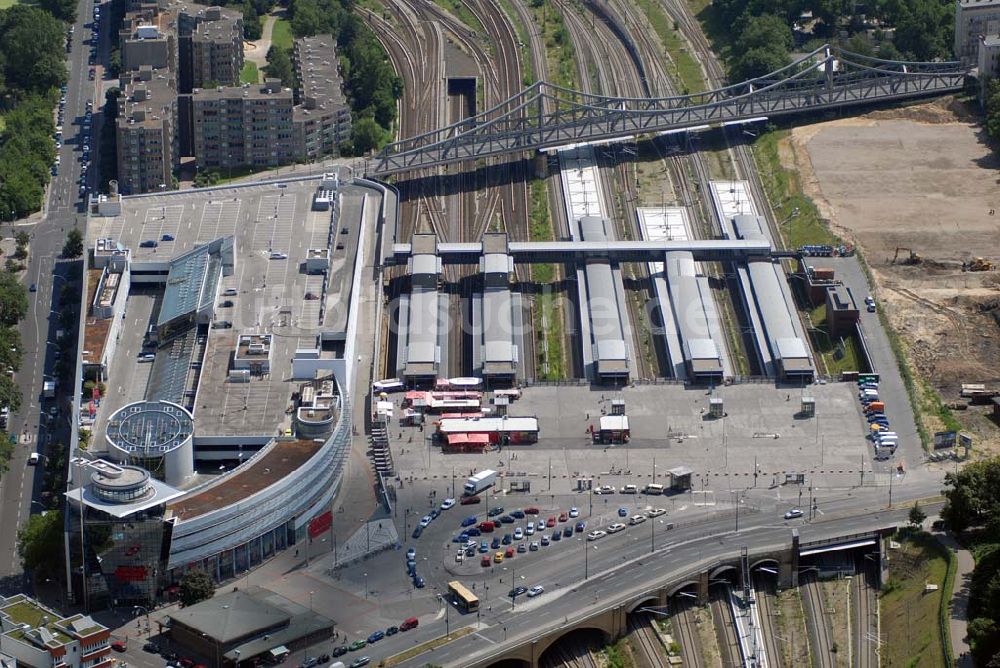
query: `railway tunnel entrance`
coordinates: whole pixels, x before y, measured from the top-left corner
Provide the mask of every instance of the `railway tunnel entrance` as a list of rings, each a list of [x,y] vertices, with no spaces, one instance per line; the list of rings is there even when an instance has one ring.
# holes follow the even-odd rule
[[[592,655],[613,640],[609,634],[598,628],[585,627],[575,629],[561,636],[544,650],[539,656],[538,661],[539,668],[561,668],[568,665],[591,666],[597,665]]]

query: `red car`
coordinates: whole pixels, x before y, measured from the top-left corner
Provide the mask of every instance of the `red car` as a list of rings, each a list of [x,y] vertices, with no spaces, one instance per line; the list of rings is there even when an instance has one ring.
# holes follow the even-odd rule
[[[541,512],[540,511],[537,507],[529,507],[524,510],[524,513],[530,515],[537,515]]]
[[[482,501],[479,496],[469,496],[467,497],[463,497],[460,502],[461,505],[469,505],[478,504]]]
[[[189,658],[183,656],[178,662],[182,668],[194,668],[195,662]]]
[[[495,523],[492,521],[484,521],[479,524],[478,527],[482,533],[489,533],[494,531],[495,527]]]
[[[569,518],[568,519],[568,515],[566,512],[562,512],[559,516],[558,520],[560,523],[567,522]]]
[[[125,652],[127,648],[127,641],[117,640],[110,643],[110,647],[114,650],[118,652]]]
[[[482,557],[481,562],[481,566],[486,567],[492,566],[491,565],[491,559],[489,555],[486,555]]]
[[[508,547],[506,550],[505,556],[509,559],[514,557],[515,553],[515,551],[513,547]]]
[[[547,519],[546,523],[546,527],[550,528],[555,526],[557,521],[557,520],[556,516],[551,516]]]

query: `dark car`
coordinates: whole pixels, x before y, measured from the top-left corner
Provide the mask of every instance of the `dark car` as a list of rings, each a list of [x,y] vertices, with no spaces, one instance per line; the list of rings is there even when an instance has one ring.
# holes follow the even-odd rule
[[[425,587],[425,581],[423,577],[419,576],[414,576],[413,583],[416,588],[421,589]]]
[[[502,514],[505,512],[503,507],[496,507],[489,510],[488,515],[490,517],[494,517]]]
[[[345,655],[348,651],[347,646],[343,645],[336,647],[331,651],[331,655],[336,658]]]
[[[563,530],[563,536],[566,537],[571,537],[573,534],[573,527],[568,525]]]
[[[470,516],[462,520],[461,527],[468,527],[476,524],[477,520],[476,516]]]
[[[537,507],[531,507],[524,509],[523,513],[530,515],[537,515],[541,512],[540,511]]]
[[[518,586],[510,590],[508,594],[509,598],[514,598],[527,592],[527,588],[522,586]]]
[[[154,240],[146,240],[140,243],[140,247],[145,248],[154,248],[158,246],[158,242]]]
[[[461,505],[470,505],[477,504],[481,503],[481,498],[478,496],[466,496],[460,500]]]
[[[378,630],[368,636],[367,641],[369,644],[377,642],[385,637],[384,631]]]
[[[476,553],[476,547],[472,546],[473,547],[467,547],[465,550],[465,556],[468,557],[474,557]]]
[[[515,510],[510,513],[511,516],[517,519],[523,519],[525,516],[525,512],[519,509]]]
[[[470,537],[476,537],[480,536],[482,532],[480,530],[478,527],[471,527],[467,530],[466,534],[467,532]]]
[[[168,234],[163,234],[161,238],[161,241],[174,241],[175,239],[174,235]]]
[[[33,282],[30,286],[29,291],[32,292],[36,292],[37,290],[37,285],[34,283]]]
[[[431,510],[429,514],[433,521],[434,518],[435,519],[440,516],[440,510],[436,508]]]
[[[396,626],[390,626],[390,627],[386,629],[385,634],[388,638],[388,636],[392,636],[398,633],[400,629]]]
[[[510,515],[503,515],[503,516],[499,518],[500,522],[506,524],[511,524],[515,522],[516,521],[514,517]]]
[[[156,643],[148,642],[143,645],[143,651],[154,654],[159,654],[160,650]]]
[[[225,300],[220,303],[220,308],[229,308],[233,307],[234,303],[232,300]]]
[[[552,533],[551,538],[552,541],[560,541],[562,537],[562,532],[557,530]]]
[[[419,526],[416,526],[411,536],[415,539],[420,538],[421,534],[422,536],[423,527]]]
[[[490,548],[495,550],[499,548],[501,544],[501,538],[499,537],[494,537],[491,543],[491,544]]]
[[[509,532],[503,536],[502,540],[502,544],[507,545],[511,544],[512,542],[512,536]]]
[[[220,320],[222,321],[217,321],[213,322],[213,328],[218,329],[229,329],[233,327],[232,321]]]
[[[583,532],[585,529],[586,525],[584,521],[578,521],[575,527],[575,531],[578,532]]]
[[[367,644],[367,640],[361,639],[352,642],[348,648],[349,651],[355,651],[365,647]]]

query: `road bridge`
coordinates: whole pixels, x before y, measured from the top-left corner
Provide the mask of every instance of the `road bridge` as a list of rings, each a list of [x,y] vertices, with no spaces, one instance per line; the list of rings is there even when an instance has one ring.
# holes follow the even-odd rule
[[[824,45],[774,73],[724,88],[689,95],[654,98],[622,98],[588,94],[539,81],[495,107],[458,123],[388,145],[378,154],[369,172],[381,176],[487,157],[553,148],[574,144],[669,133],[707,125],[725,125],[766,118],[947,94],[963,89],[967,70],[958,62],[929,63],[880,60]]]

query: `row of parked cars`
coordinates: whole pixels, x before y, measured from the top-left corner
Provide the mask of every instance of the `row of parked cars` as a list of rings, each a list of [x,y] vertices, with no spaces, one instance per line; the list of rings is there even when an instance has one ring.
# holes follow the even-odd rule
[[[442,512],[451,508],[457,503],[454,498],[446,498],[441,504],[439,508],[432,509],[429,514],[422,517],[412,533],[412,538],[416,539],[420,538],[424,529],[440,516]]]
[[[417,617],[409,617],[397,625],[391,626],[384,630],[373,631],[366,639],[358,639],[347,645],[342,645],[333,649],[331,653],[334,658],[343,656],[349,652],[358,651],[387,637],[391,637],[401,632],[405,632],[418,627],[419,621]],[[350,664],[350,668],[357,668],[367,665],[372,660],[367,656],[362,656],[357,658]],[[314,660],[315,662],[310,664],[308,659],[300,668],[311,668],[315,666],[324,664],[329,658],[324,656]]]
[[[865,375],[858,380],[858,394],[869,428],[870,437],[873,442],[875,459],[888,459],[895,451],[898,444],[898,434],[891,430],[890,422],[885,413],[885,405],[879,396],[877,376]]]
[[[667,511],[662,508],[651,508],[640,514],[635,514],[629,517],[627,526],[624,522],[615,522],[602,529],[595,529],[587,534],[588,541],[596,541],[610,534],[617,533],[624,530],[629,526],[635,526],[643,523],[648,519],[652,519],[665,515]],[[619,508],[619,517],[626,517],[628,512],[626,508]],[[673,529],[673,524],[668,524],[667,529]]]

